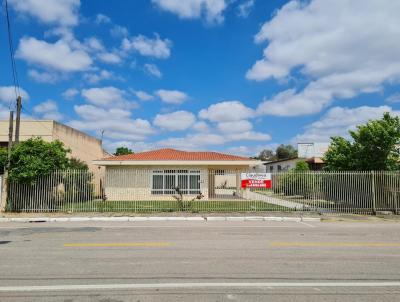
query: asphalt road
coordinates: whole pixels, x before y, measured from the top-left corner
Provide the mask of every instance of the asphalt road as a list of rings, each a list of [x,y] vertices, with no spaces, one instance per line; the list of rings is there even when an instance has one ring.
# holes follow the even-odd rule
[[[80,223],[0,223],[0,301],[62,301],[66,302],[85,301],[117,302],[134,301],[305,301],[400,301],[400,224],[395,222],[326,222],[316,223],[280,222],[142,222],[102,223],[98,222]]]

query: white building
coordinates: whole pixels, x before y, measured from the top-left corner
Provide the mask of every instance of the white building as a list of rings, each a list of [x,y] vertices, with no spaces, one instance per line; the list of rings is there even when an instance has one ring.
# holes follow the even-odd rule
[[[329,143],[319,142],[321,143],[298,143],[297,146],[298,156],[294,158],[284,159],[268,162],[264,164],[266,168],[266,172],[275,172],[286,171],[295,168],[297,162],[302,161],[306,161],[309,165],[311,170],[319,170],[323,168],[324,163],[322,159],[325,153],[329,147]]]

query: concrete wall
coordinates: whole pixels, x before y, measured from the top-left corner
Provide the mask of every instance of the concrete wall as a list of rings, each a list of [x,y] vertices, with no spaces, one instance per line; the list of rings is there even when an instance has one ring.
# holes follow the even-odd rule
[[[102,148],[100,140],[86,134],[70,127],[51,120],[22,120],[20,128],[20,141],[23,141],[33,137],[40,137],[45,141],[50,142],[58,139],[63,142],[66,147],[71,149],[71,154],[68,156],[78,158],[88,164],[89,170],[94,173],[96,183],[99,183],[101,178],[104,176],[104,167],[93,165],[92,161],[106,156]],[[0,144],[3,143],[3,145],[8,143],[8,121],[4,120],[0,120]],[[14,124],[14,132],[15,130],[15,122]]]
[[[53,130],[53,139],[56,140],[57,139],[63,142],[65,146],[71,149],[70,157],[78,158],[83,161],[88,165],[90,171],[94,173],[95,177],[96,184],[100,183],[100,179],[104,177],[104,167],[97,166],[92,163],[93,160],[100,159],[106,156],[101,145],[101,141],[95,138],[75,129],[65,125],[55,122],[54,121]]]
[[[42,137],[45,141],[49,142],[53,140],[53,126],[54,122],[51,120],[22,120],[20,127],[20,141],[26,140],[32,137],[38,137],[36,136]],[[9,121],[7,120],[0,120],[0,142],[4,142],[8,143],[8,139]],[[13,139],[15,136],[15,120],[14,123],[14,132]]]

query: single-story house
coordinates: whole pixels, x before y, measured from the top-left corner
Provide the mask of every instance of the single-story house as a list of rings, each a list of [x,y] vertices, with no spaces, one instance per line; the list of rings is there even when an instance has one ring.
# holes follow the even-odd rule
[[[202,194],[203,199],[216,198],[218,194],[217,190],[231,190],[231,192],[240,190],[240,173],[250,171],[252,167],[256,166],[259,161],[245,157],[213,152],[194,152],[171,149],[160,149],[151,151],[125,155],[108,157],[103,159],[94,161],[94,164],[105,167],[105,173],[104,192],[107,200],[172,200],[177,193],[175,188],[179,188],[186,198],[195,198]]]
[[[263,163],[265,166],[265,172],[271,173],[276,172],[286,171],[295,168],[297,162],[302,161],[307,162],[311,170],[322,170],[325,164],[322,158],[330,146],[328,142],[302,142],[297,144],[297,157],[290,158],[277,160]]]
[[[264,163],[265,167],[267,173],[281,172],[290,170],[295,168],[296,167],[296,163],[300,161],[304,161],[308,163],[310,170],[312,170],[316,171],[321,170],[324,166],[324,162],[321,157],[302,158],[296,157],[294,158],[290,158],[267,162]]]

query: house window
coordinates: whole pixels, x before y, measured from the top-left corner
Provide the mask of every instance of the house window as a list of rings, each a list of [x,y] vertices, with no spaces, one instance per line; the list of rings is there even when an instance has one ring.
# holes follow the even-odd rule
[[[281,165],[278,165],[277,168],[277,169],[279,173],[282,169]]]
[[[270,172],[273,172],[274,170],[274,166],[270,166]]]
[[[151,193],[158,195],[171,195],[177,193],[175,188],[179,188],[182,194],[200,194],[200,170],[154,170],[152,174],[152,188]]]

